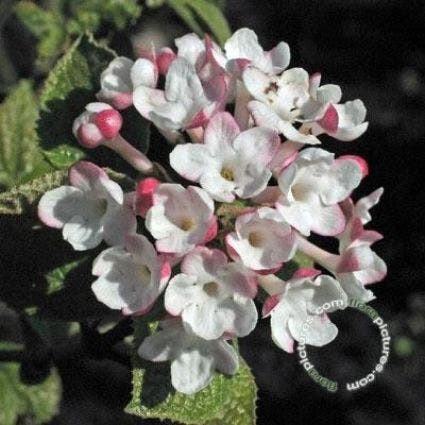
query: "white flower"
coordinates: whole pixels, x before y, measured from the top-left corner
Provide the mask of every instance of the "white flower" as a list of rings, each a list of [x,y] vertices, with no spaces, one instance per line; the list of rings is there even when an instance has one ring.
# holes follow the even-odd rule
[[[147,119],[151,120],[160,130],[176,135],[178,130],[197,127],[203,124],[217,108],[217,104],[207,98],[206,94],[199,78],[193,65],[185,59],[177,57],[171,64],[167,73],[164,91],[144,86],[140,86],[135,89],[133,96],[134,105],[141,115]]]
[[[338,330],[334,324],[327,317],[326,313],[345,308],[347,304],[347,297],[337,281],[332,277],[325,275],[316,276],[321,273],[313,269],[299,269],[291,279],[285,282],[273,275],[259,277],[260,281],[265,287],[270,286],[276,288],[272,295],[267,299],[263,307],[263,317],[271,316],[271,322],[272,338],[278,347],[288,352],[293,352],[293,340],[315,346],[323,346],[330,342],[336,337]]]
[[[92,274],[99,277],[92,285],[92,289],[97,299],[112,309],[120,309],[125,314],[143,314],[148,311],[166,286],[171,273],[170,265],[160,256],[158,256],[152,244],[142,235],[135,234],[127,236],[124,247],[112,247],[102,252],[93,262]]]
[[[189,61],[196,69],[200,73],[207,62],[208,49],[210,48],[214,59],[221,68],[225,69],[226,63],[226,58],[219,46],[215,43],[210,41],[207,35],[206,40],[202,40],[194,32],[175,39],[175,43],[178,51],[177,55]]]
[[[116,109],[124,109],[133,104],[133,91],[137,86],[155,87],[158,79],[158,71],[156,65],[150,60],[143,58],[139,59],[135,62],[125,57],[117,57],[111,61],[107,68],[102,72],[100,80],[101,84],[101,89],[97,94],[97,98],[102,101],[111,103]]]
[[[160,322],[163,329],[144,339],[137,352],[142,358],[156,362],[171,361],[171,381],[174,388],[181,393],[193,394],[208,386],[214,375],[214,369],[229,376],[235,374],[239,366],[238,356],[232,346],[222,339],[210,340],[205,340],[197,336],[183,327],[178,319]]]
[[[226,334],[239,337],[247,336],[255,327],[257,320],[257,311],[252,298],[256,295],[257,287],[255,274],[234,263],[229,263],[225,254],[217,249],[210,249],[203,247],[197,247],[185,257],[181,265],[182,273],[173,277],[170,282],[165,294],[165,306],[168,312],[174,316],[181,315],[184,326],[188,326],[198,336],[208,340],[216,339]]]
[[[186,144],[176,146],[170,155],[170,163],[173,168],[186,179],[198,182],[216,201],[232,202],[236,195],[242,198],[250,198],[264,190],[272,174],[267,166],[271,161],[280,144],[279,136],[273,130],[257,127],[241,132],[233,117],[227,112],[218,113],[211,119],[206,128],[203,144]]]
[[[226,59],[222,51],[218,45],[212,41],[210,37],[206,35],[204,40],[201,40],[198,35],[192,33],[176,39],[175,43],[178,49],[178,57],[184,58],[194,66],[205,92],[206,97],[211,101],[215,102],[217,110],[223,108],[233,89],[233,85],[230,74],[225,70],[226,63]]]
[[[242,74],[243,81],[247,89],[255,100],[248,102],[248,108],[252,114],[257,125],[271,128],[278,132],[283,134],[288,140],[304,144],[320,144],[320,141],[313,135],[297,130],[293,125],[301,120],[301,108],[310,97],[309,90],[309,79],[308,74],[303,68],[293,68],[285,71],[279,76],[270,76],[253,67],[248,67]]]
[[[375,298],[372,292],[363,286],[380,281],[386,276],[387,270],[385,262],[371,249],[371,245],[384,237],[379,233],[372,230],[365,230],[363,225],[368,223],[372,219],[368,210],[378,203],[383,192],[382,188],[375,191],[366,197],[361,198],[354,206],[350,198],[346,200],[343,205],[347,220],[347,225],[345,230],[339,237],[339,251],[341,255],[341,259],[338,264],[335,274],[349,297],[353,298],[365,303],[370,301]]]
[[[206,243],[210,238],[214,238],[216,234],[211,234],[210,229],[216,227],[216,218],[214,215],[214,202],[206,192],[198,187],[190,186],[186,189],[182,186],[178,184],[170,184],[166,183],[158,186],[153,195],[153,205],[147,212],[145,224],[147,228],[156,240],[156,247],[158,251],[166,253],[173,253],[182,255],[188,252],[197,245]]]
[[[364,121],[366,114],[366,109],[362,101],[358,99],[341,104],[339,104],[341,97],[341,91],[339,86],[330,84],[319,87],[321,74],[314,74],[310,79],[310,99],[302,106],[301,111],[302,121],[304,121],[303,129],[309,131],[316,136],[325,133],[341,141],[351,141],[361,136],[367,129],[368,123]]]
[[[63,237],[72,245],[75,250],[85,250],[93,248],[100,244],[103,239],[110,245],[121,245],[126,235],[136,231],[136,219],[132,211],[131,205],[127,205],[121,187],[109,178],[103,170],[90,162],[82,161],[72,167],[69,172],[70,186],[63,186],[46,192],[40,200],[38,207],[38,215],[45,224],[51,227],[62,229]]]
[[[283,262],[289,261],[293,257],[296,248],[295,241],[295,234],[291,227],[277,211],[271,208],[264,207],[251,212],[239,215],[236,220],[235,225],[235,231],[226,236],[226,243],[229,253],[235,260],[238,259],[247,267],[258,272],[280,269]]]
[[[281,42],[269,52],[265,52],[259,43],[255,32],[247,28],[242,28],[235,32],[230,39],[227,40],[224,47],[226,55],[228,61],[227,65],[227,69],[236,72],[242,70],[245,66],[250,65],[257,68],[267,74],[279,74],[289,65],[290,59],[290,52],[289,47],[285,42]]]
[[[300,152],[296,160],[283,170],[278,179],[279,187],[283,194],[276,203],[276,207],[288,223],[292,225],[303,234],[308,236],[311,230],[321,235],[332,236],[339,234],[344,230],[345,222],[344,215],[338,203],[346,199],[359,184],[362,177],[362,170],[357,161],[351,158],[334,159],[334,155],[324,150],[316,148],[309,148]]]

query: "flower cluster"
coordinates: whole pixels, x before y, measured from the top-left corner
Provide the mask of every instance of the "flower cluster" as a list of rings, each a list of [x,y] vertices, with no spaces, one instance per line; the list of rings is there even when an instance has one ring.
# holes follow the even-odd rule
[[[289,68],[291,50],[283,41],[269,51],[264,51],[253,31],[241,28],[226,42],[223,50],[207,36],[203,40],[193,33],[175,40],[176,52],[169,48],[146,51],[135,62],[125,57],[115,58],[101,75],[98,102],[91,103],[75,121],[73,131],[80,144],[90,149],[102,144],[114,150],[143,175],[133,192],[124,194],[120,186],[95,164],[81,161],[69,170],[69,184],[47,192],[39,202],[39,217],[47,225],[62,230],[64,238],[77,250],[92,249],[104,241],[109,245],[94,261],[92,272],[95,277],[92,288],[98,300],[125,315],[146,315],[163,292],[165,312],[158,331],[145,339],[137,351],[140,356],[153,361],[171,361],[171,383],[180,392],[192,394],[207,386],[215,370],[233,375],[238,367],[238,357],[229,339],[246,336],[255,328],[258,318],[256,303],[262,303],[262,316],[271,318],[271,334],[274,342],[285,351],[292,352],[294,342],[304,337],[307,344],[321,346],[335,339],[338,330],[319,306],[340,299],[339,308],[345,308],[349,298],[367,302],[375,297],[365,286],[383,279],[386,273],[385,263],[370,247],[381,235],[364,227],[371,219],[369,211],[380,199],[382,188],[354,203],[350,195],[368,173],[367,161],[355,155],[338,157],[319,146],[321,133],[345,142],[358,138],[367,129],[366,110],[360,99],[341,103],[341,91],[338,85],[320,85],[320,74],[309,75],[303,68]],[[119,134],[123,121],[119,110],[134,107],[144,118],[152,122],[173,148],[164,166],[172,168],[181,178],[178,182],[153,178],[154,164]],[[300,267],[289,280],[282,280],[280,272],[298,251],[308,256],[324,271]],[[311,233],[339,240],[339,253],[329,253],[307,239]],[[308,319],[310,324],[307,334],[301,327]]]

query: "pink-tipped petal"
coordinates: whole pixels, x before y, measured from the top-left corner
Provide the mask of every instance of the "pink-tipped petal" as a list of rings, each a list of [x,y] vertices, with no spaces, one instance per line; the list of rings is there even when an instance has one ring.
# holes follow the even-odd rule
[[[156,63],[158,70],[161,75],[166,75],[171,64],[177,56],[176,55],[170,48],[167,47],[163,47],[157,55],[156,59]]]
[[[86,148],[91,149],[95,148],[101,144],[104,139],[104,136],[96,125],[92,123],[87,123],[80,126],[77,131],[77,138],[79,142],[82,146]]]
[[[367,176],[369,173],[369,166],[366,160],[363,158],[359,156],[355,155],[344,155],[339,157],[336,161],[343,160],[352,160],[356,162],[360,168],[362,173],[363,178]]]
[[[331,132],[336,132],[338,128],[339,120],[338,113],[335,107],[331,104],[326,111],[325,114],[321,120],[319,120],[319,123],[326,131]]]
[[[296,271],[293,275],[291,279],[295,279],[314,278],[322,273],[320,272],[322,271],[313,268],[309,268],[305,267],[307,268],[301,268]]]
[[[275,306],[279,303],[281,296],[281,294],[274,294],[276,295],[269,296],[264,303],[262,309],[262,317],[264,318],[270,315],[271,312]]]
[[[83,191],[88,191],[93,189],[99,180],[105,181],[110,179],[104,170],[96,165],[88,161],[80,161],[69,169],[68,176],[71,185]]]
[[[135,214],[140,216],[145,217],[148,210],[153,204],[153,195],[155,191],[160,184],[159,180],[153,177],[149,177],[140,181],[137,186],[136,189],[134,208]]]
[[[205,244],[211,241],[217,236],[218,228],[218,223],[217,216],[213,215],[211,218],[209,227],[204,237],[203,243]]]
[[[133,94],[131,93],[117,93],[112,96],[111,100],[113,107],[119,110],[121,110],[125,109],[129,107],[133,104]]]

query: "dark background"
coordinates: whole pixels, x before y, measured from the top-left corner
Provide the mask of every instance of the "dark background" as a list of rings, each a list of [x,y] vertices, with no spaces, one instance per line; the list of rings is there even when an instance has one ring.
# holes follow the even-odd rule
[[[376,252],[388,263],[388,277],[372,288],[378,298],[371,304],[389,324],[392,340],[390,359],[384,371],[374,383],[354,393],[341,390],[334,394],[326,392],[310,380],[297,363],[297,357],[283,352],[271,343],[268,321],[261,323],[253,334],[241,341],[242,352],[252,368],[259,386],[258,424],[304,424],[425,425],[424,385],[425,377],[425,274],[424,203],[425,195],[423,174],[425,147],[425,2],[396,0],[285,0],[279,1],[227,0],[226,13],[233,30],[246,26],[256,31],[264,48],[268,51],[282,39],[290,44],[292,56],[291,66],[301,66],[310,72],[321,71],[323,83],[341,84],[345,100],[361,98],[368,108],[369,131],[357,141],[346,143],[323,138],[323,147],[340,154],[348,153],[362,155],[368,160],[371,172],[355,195],[362,196],[381,186],[386,189],[380,204],[372,210],[373,219],[371,227],[385,234],[385,239],[375,245]],[[143,421],[121,413],[129,397],[130,385],[130,369],[114,361],[76,358],[58,364],[65,390],[60,412],[51,424],[150,424],[156,421]],[[379,358],[380,340],[377,330],[365,316],[353,309],[332,316],[340,331],[336,340],[320,350],[309,350],[309,355],[322,374],[341,383],[358,379],[368,374]],[[3,28],[4,42],[17,53],[13,55],[19,78],[31,78],[33,56],[30,37],[12,16]],[[167,37],[173,38],[187,31],[170,10],[162,8],[144,15],[134,34],[147,29],[158,37],[166,24]],[[122,52],[129,49],[128,43],[118,34],[113,41],[113,47]]]

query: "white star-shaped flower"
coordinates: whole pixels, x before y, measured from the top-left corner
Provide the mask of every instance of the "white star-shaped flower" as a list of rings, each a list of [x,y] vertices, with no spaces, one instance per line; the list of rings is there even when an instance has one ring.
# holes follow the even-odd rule
[[[197,336],[182,325],[179,319],[173,319],[160,322],[162,329],[152,335],[145,338],[137,351],[140,357],[156,362],[171,361],[171,381],[174,388],[181,393],[193,394],[208,386],[213,378],[215,369],[227,375],[234,375],[239,367],[239,362],[237,354],[231,345],[222,339],[206,340]]]
[[[116,182],[112,181],[102,169],[89,162],[81,161],[72,167],[69,172],[69,179],[70,185],[60,187],[46,192],[40,200],[38,207],[39,218],[47,225],[54,228],[62,229],[63,237],[72,245],[75,250],[86,250],[96,247],[104,240],[111,245],[122,245],[126,235],[135,232],[137,223],[130,202],[126,201],[122,189]]]
[[[197,182],[217,201],[232,202],[236,196],[244,199],[252,197],[264,190],[272,174],[268,166],[279,146],[280,142],[279,136],[273,130],[257,127],[241,132],[233,117],[227,112],[215,114],[206,127],[203,144],[185,144],[176,146],[170,155],[170,163],[173,168],[186,179]]]
[[[162,257],[157,255],[155,249],[145,236],[136,234],[127,236],[124,247],[112,247],[102,252],[94,261],[92,273],[99,278],[92,284],[92,289],[97,299],[112,309],[120,309],[124,314],[141,315],[148,311],[166,286],[171,273],[170,265]]]
[[[318,148],[309,148],[300,152],[296,160],[283,170],[278,179],[279,188],[283,194],[276,203],[277,210],[281,213],[285,220],[303,234],[308,236],[310,231],[327,236],[333,236],[342,232],[345,227],[345,217],[338,203],[346,199],[359,184],[363,175],[357,160],[350,158],[334,159],[334,154]]]
[[[264,276],[260,277],[260,284],[275,288],[272,295],[266,300],[263,309],[263,317],[271,316],[271,322],[272,338],[278,347],[288,352],[293,352],[293,346],[294,340],[316,346],[326,345],[336,337],[338,330],[334,324],[327,317],[326,313],[345,308],[347,304],[347,298],[338,281],[328,275],[319,275],[320,271],[312,269],[299,269],[289,281],[285,282],[273,275]]]
[[[281,268],[283,263],[290,260],[295,253],[296,246],[295,241],[295,233],[291,227],[284,219],[280,213],[274,209],[267,207],[263,207],[254,211],[239,215],[236,220],[235,225],[235,231],[226,236],[226,244],[228,248],[229,255],[236,260],[240,261],[247,267],[258,272],[274,271]]]
[[[197,245],[201,245],[215,237],[216,231],[216,217],[214,214],[214,202],[207,193],[203,189],[192,186],[185,188],[178,184],[171,184],[165,183],[158,186],[152,196],[153,206],[147,211],[145,224],[147,228],[156,240],[156,247],[159,252],[182,255],[186,254]]]
[[[216,339],[224,335],[243,337],[250,333],[255,327],[257,320],[257,311],[252,298],[256,295],[257,285],[255,274],[235,263],[229,263],[225,254],[217,249],[210,249],[203,247],[198,247],[185,257],[181,265],[181,273],[172,278],[165,294],[165,307],[169,313],[176,316],[181,314],[183,323],[188,326],[198,336],[208,340]]]

